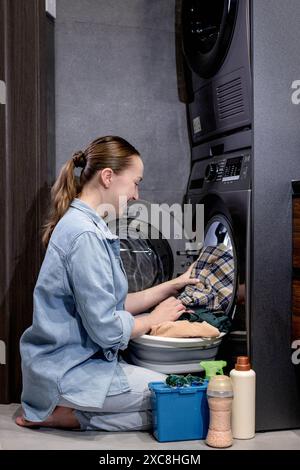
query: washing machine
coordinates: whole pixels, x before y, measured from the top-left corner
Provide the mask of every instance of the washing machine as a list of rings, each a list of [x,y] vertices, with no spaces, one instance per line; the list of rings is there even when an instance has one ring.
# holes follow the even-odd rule
[[[152,204],[146,201],[141,200],[130,203],[126,217],[108,222],[109,229],[119,236],[121,261],[128,279],[128,289],[129,293],[143,290],[169,280],[185,272],[198,255],[203,246],[204,222],[204,212],[200,209],[200,224],[198,219],[197,228],[201,227],[201,237],[191,238],[190,227],[185,226],[181,205],[177,205],[178,213],[173,205],[171,209],[165,205],[159,206],[159,215],[156,209],[158,205]],[[130,363],[168,374],[175,373],[201,373],[202,369],[200,365],[200,360],[213,360],[216,356],[225,333],[221,333],[217,338],[172,338],[153,336],[146,334],[130,341],[127,350],[122,353],[123,358]],[[190,218],[192,222],[193,209],[191,205]],[[151,311],[140,314],[148,315]]]
[[[229,136],[193,148],[194,160],[188,186],[187,202],[193,205],[200,204],[204,205],[205,245],[215,245],[227,239],[227,245],[232,246],[235,274],[234,292],[227,313],[232,319],[232,330],[223,340],[218,352],[219,357],[227,360],[229,370],[233,367],[237,356],[248,354],[250,341],[249,331],[250,317],[250,262],[251,230],[251,176],[252,172],[251,139],[251,131]],[[211,147],[215,147],[215,154],[211,152]]]
[[[248,130],[242,140],[239,135],[240,149],[235,151],[238,145],[235,136],[197,146],[194,150],[200,158],[195,158],[189,180],[185,203],[189,205],[193,224],[191,233],[197,234],[199,226],[197,218],[199,207],[203,208],[202,236],[188,239],[189,234],[184,225],[184,220],[166,208],[165,219],[170,216],[171,222],[166,224],[166,228],[173,226],[172,232],[165,233],[149,214],[152,208],[151,204],[145,201],[137,201],[130,205],[127,217],[119,220],[117,228],[110,227],[120,238],[121,259],[128,279],[129,292],[136,292],[153,286],[182,274],[199,255],[200,251],[207,246],[216,246],[222,242],[232,251],[234,262],[234,289],[225,313],[232,319],[233,328],[230,334],[221,333],[217,338],[166,338],[157,336],[143,335],[130,341],[124,358],[131,363],[165,373],[192,373],[201,372],[200,360],[212,360],[219,356],[227,359],[229,367],[233,363],[236,356],[247,353],[248,347],[247,324],[249,304],[247,271],[246,267],[248,260],[251,186],[250,188],[251,136]],[[215,149],[212,157],[211,146]],[[215,155],[218,148],[219,154]]]
[[[181,41],[176,43],[180,45],[183,62],[189,73],[185,73],[185,80],[189,82],[187,87],[190,91],[187,108],[190,136],[192,145],[214,138],[218,135],[225,135],[247,128],[251,128],[251,84],[250,51],[250,17],[248,0],[178,0],[179,5],[177,10],[180,17],[178,29],[180,33]]]

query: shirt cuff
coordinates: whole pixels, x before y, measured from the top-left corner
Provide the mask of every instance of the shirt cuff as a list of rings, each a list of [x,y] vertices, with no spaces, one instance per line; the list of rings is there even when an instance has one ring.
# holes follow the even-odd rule
[[[116,358],[119,349],[124,350],[127,348],[134,325],[134,319],[132,315],[128,311],[122,310],[118,310],[116,313],[121,321],[123,333],[122,338],[119,345],[111,348],[105,349],[103,351],[105,357],[108,361],[112,361]]]
[[[123,335],[122,339],[120,343],[119,349],[124,350],[127,348],[130,338],[134,325],[134,318],[130,312],[123,310],[117,312],[118,315],[121,321],[123,329]]]

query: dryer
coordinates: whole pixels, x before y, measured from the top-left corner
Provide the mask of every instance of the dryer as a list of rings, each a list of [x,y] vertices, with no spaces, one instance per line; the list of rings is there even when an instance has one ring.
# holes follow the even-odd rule
[[[192,146],[220,135],[223,135],[251,127],[251,82],[250,59],[250,23],[249,0],[180,0],[178,9],[180,18],[178,27],[181,35],[181,45],[184,61],[189,69],[188,84],[187,88],[191,90],[187,112]]]

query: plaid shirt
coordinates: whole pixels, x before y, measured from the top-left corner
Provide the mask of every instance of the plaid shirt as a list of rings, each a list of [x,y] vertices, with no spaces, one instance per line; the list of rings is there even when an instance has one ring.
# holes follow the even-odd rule
[[[178,297],[185,306],[196,307],[202,306],[211,311],[221,310],[226,311],[231,299],[233,291],[234,273],[234,263],[232,250],[227,248],[223,243],[216,246],[208,246],[203,249],[191,273],[191,278],[197,278],[201,281],[195,285],[187,285],[182,293]]]

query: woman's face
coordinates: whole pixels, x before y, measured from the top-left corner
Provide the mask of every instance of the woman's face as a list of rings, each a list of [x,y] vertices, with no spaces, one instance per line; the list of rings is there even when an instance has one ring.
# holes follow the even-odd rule
[[[143,178],[144,165],[141,159],[138,155],[133,155],[130,167],[118,174],[112,173],[109,186],[106,191],[106,203],[108,202],[114,207],[117,216],[122,216],[126,207],[128,202],[132,200],[137,200],[139,197],[138,187],[140,182]]]

